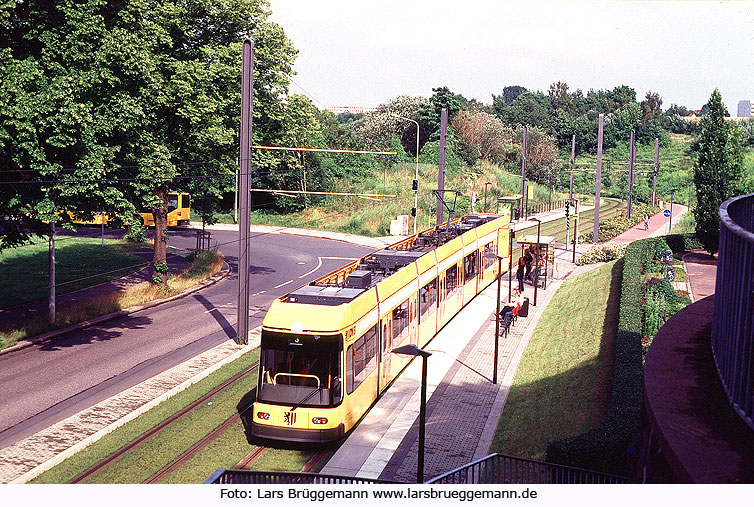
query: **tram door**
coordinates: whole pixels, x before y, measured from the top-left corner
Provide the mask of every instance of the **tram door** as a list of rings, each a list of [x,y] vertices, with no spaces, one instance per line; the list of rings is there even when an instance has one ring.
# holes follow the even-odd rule
[[[391,345],[392,345],[392,312],[388,312],[381,320],[380,337],[380,363],[379,384],[378,388],[379,392],[389,383],[390,379]]]

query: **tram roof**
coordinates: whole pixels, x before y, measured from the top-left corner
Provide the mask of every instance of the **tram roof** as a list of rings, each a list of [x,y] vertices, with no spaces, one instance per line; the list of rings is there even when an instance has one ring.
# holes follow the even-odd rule
[[[283,298],[285,302],[333,306],[351,301],[400,269],[414,262],[419,258],[467,232],[481,225],[501,217],[497,214],[471,214],[422,232],[408,239],[369,254],[352,265],[321,278],[307,285],[293,291]],[[342,273],[342,280],[337,276]]]

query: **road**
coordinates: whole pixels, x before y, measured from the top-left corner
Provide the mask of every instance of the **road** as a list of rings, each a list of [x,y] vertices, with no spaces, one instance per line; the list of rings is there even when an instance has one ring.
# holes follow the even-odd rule
[[[182,362],[235,336],[237,289],[237,231],[213,231],[213,243],[217,242],[232,270],[232,275],[216,284],[184,298],[104,323],[98,326],[64,335],[51,341],[0,357],[0,449],[9,445]],[[325,274],[375,249],[333,240],[281,234],[257,234],[252,237],[250,279],[250,329],[259,326],[271,301],[316,277]],[[183,229],[171,231],[169,245],[181,248],[194,248],[195,231]]]

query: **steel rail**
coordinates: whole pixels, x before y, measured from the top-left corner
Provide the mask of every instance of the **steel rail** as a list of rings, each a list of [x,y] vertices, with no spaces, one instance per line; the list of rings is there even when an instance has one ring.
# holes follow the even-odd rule
[[[258,367],[260,361],[258,361],[238,373],[217,386],[207,393],[133,440],[68,481],[69,484],[75,484],[82,483],[122,457],[123,456],[146,442],[159,433],[195,409],[203,405],[214,396],[226,389]]]

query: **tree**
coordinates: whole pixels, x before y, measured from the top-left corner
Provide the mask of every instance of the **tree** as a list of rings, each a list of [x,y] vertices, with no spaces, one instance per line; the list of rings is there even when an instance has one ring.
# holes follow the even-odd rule
[[[433,94],[430,98],[428,103],[423,104],[420,110],[419,116],[420,120],[424,123],[428,138],[430,141],[439,139],[441,123],[441,109],[447,109],[449,120],[453,118],[457,112],[467,109],[467,99],[462,95],[453,93],[446,85],[445,87],[433,88]]]
[[[715,89],[707,105],[708,113],[702,120],[701,132],[696,150],[697,157],[694,168],[694,181],[697,192],[697,206],[693,209],[698,235],[708,253],[714,255],[718,249],[720,226],[719,207],[724,201],[737,195],[741,191],[742,165],[742,150],[740,142],[740,134],[725,120],[726,112],[719,90]]]
[[[508,86],[503,88],[503,94],[499,96],[492,95],[493,100],[493,104],[498,103],[502,105],[510,105],[523,93],[529,91],[524,87],[516,85],[512,86]]]
[[[197,189],[186,178],[201,178],[209,194],[217,195],[231,183],[236,165],[241,44],[244,37],[251,36],[255,41],[254,125],[253,142],[257,145],[280,137],[284,118],[276,106],[287,91],[289,74],[296,52],[279,26],[266,20],[270,14],[265,0],[192,0],[184,2],[123,0],[119,2],[84,0],[77,2],[4,2],[1,6],[0,49],[3,94],[0,115],[0,152],[17,178],[55,179],[53,183],[29,192],[1,195],[0,213],[2,245],[15,244],[39,230],[33,224],[50,219],[57,208],[116,211],[127,220],[133,218],[135,208],[150,208],[155,218],[154,275],[162,284],[167,280],[165,271],[167,195],[170,190]],[[278,165],[281,155],[253,152],[255,169],[267,170]],[[201,215],[212,216],[212,207],[208,205]],[[5,227],[6,217],[17,224],[9,229]],[[108,176],[118,181],[103,183]]]
[[[662,100],[659,93],[648,91],[645,96],[645,100],[641,102],[642,116],[642,122],[645,124],[658,119],[662,113]]]
[[[567,110],[571,108],[572,104],[572,99],[568,92],[568,84],[559,81],[556,83],[552,83],[549,88],[548,95],[551,105],[554,110],[566,109]]]
[[[354,126],[356,134],[363,144],[363,147],[372,149],[376,146],[383,150],[389,145],[393,136],[398,135],[401,139],[405,152],[415,156],[416,146],[416,127],[414,123],[390,116],[394,114],[420,122],[420,134],[419,151],[428,140],[428,133],[426,120],[423,116],[423,111],[428,105],[427,99],[421,97],[399,96],[386,103],[379,105],[375,111],[364,114],[362,118],[356,122]]]
[[[495,108],[497,114],[504,123],[512,127],[522,125],[537,126],[549,133],[553,133],[553,110],[548,97],[540,92],[527,92],[522,94],[509,106]]]
[[[489,161],[495,163],[503,162],[505,155],[511,151],[512,146],[513,132],[511,128],[506,126],[496,117],[492,114],[480,111],[475,112],[461,111],[453,117],[452,124],[456,134],[462,145],[461,150],[466,155],[465,160],[471,165],[480,160]]]

